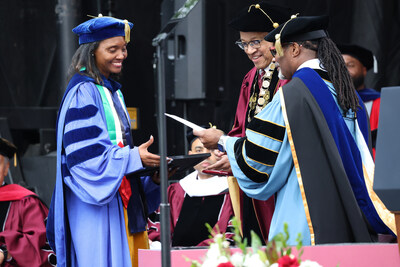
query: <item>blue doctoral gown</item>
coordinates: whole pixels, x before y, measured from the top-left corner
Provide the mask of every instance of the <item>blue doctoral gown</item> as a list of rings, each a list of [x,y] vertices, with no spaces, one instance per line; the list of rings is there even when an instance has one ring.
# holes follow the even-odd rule
[[[304,201],[315,196],[321,188],[312,185],[306,188],[300,182],[302,173],[296,173],[296,164],[300,164],[300,170],[306,171],[301,167],[314,152],[313,147],[320,147],[324,144],[317,139],[308,147],[304,157],[295,163],[293,159],[293,150],[291,146],[283,111],[285,106],[282,102],[281,92],[277,93],[272,100],[253,120],[246,131],[246,138],[237,138],[231,137],[227,139],[226,148],[233,172],[242,190],[250,197],[262,200],[268,199],[272,195],[276,195],[276,205],[269,233],[269,241],[277,234],[283,232],[284,222],[289,224],[289,244],[294,245],[297,235],[301,233],[304,246],[314,244],[315,240],[321,243],[331,243],[336,241],[351,242],[368,242],[370,238],[360,208],[378,233],[391,233],[388,229],[380,220],[376,213],[368,196],[365,185],[353,168],[346,165],[350,160],[360,167],[362,163],[359,158],[359,153],[354,144],[357,128],[356,121],[362,125],[366,125],[366,122],[360,122],[361,116],[356,118],[354,112],[350,111],[342,118],[343,112],[336,100],[336,93],[330,81],[321,79],[312,69],[304,68],[295,73],[294,77],[299,76],[303,81],[308,79],[316,81],[315,85],[310,85],[318,88],[317,92],[324,92],[323,99],[329,102],[330,118],[334,118],[333,126],[340,127],[340,132],[344,134],[338,138],[333,133],[334,139],[328,138],[337,142],[334,149],[339,158],[339,163],[344,165],[344,176],[332,175],[341,182],[339,194],[332,196],[342,203],[347,201],[352,204],[351,208],[345,207],[337,213],[340,215],[343,209],[349,217],[343,220],[344,227],[328,233],[328,239],[324,235],[331,230],[326,230],[321,234],[319,225],[325,227],[334,222],[321,220],[323,214],[314,212],[317,205],[319,210],[324,210],[323,205],[329,204],[322,194],[318,196],[321,201],[306,203]],[[363,222],[363,229],[361,235],[357,231],[357,225],[354,221]],[[346,160],[347,151],[352,151],[356,157]],[[318,69],[320,64],[314,60],[307,63]],[[343,239],[335,239],[335,233],[343,232]],[[336,141],[340,139],[349,141],[344,145]],[[328,177],[328,168],[325,173],[323,169],[320,175]],[[318,157],[315,162],[311,163],[318,169]],[[307,128],[303,128],[303,136],[307,136]],[[356,219],[351,217],[351,213],[358,214]],[[310,184],[308,176],[302,179]],[[325,112],[324,108],[329,106],[325,103],[321,108]],[[346,191],[346,198],[339,199]],[[326,214],[333,211],[325,208]],[[310,229],[315,230],[316,239]],[[335,183],[334,179],[329,178],[329,182]],[[366,137],[365,131],[360,135]],[[294,143],[294,151],[298,148]],[[330,191],[330,187],[323,190]],[[349,180],[343,178],[347,175]],[[324,236],[322,240],[317,237]],[[298,102],[304,100],[299,98]],[[330,128],[332,132],[336,129]],[[332,191],[337,189],[332,187]]]
[[[47,233],[49,241],[57,256],[58,266],[132,266],[126,234],[122,201],[118,190],[122,180],[125,175],[141,168],[142,165],[138,149],[130,144],[130,127],[124,106],[120,103],[116,91],[121,87],[118,83],[104,78],[104,84],[111,92],[114,105],[121,120],[129,145],[122,148],[112,144],[107,129],[106,119],[101,97],[92,79],[77,73],[71,80],[66,92],[60,109],[57,128],[57,179],[49,214]],[[151,181],[150,177],[141,177],[142,185],[147,197],[148,213],[153,211],[159,206],[159,187]]]

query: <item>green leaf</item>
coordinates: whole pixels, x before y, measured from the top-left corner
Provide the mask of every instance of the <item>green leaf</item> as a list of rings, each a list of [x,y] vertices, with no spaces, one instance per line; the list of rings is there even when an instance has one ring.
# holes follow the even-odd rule
[[[298,258],[300,262],[301,256],[302,256],[304,251],[303,246],[302,237],[301,233],[298,233],[298,235],[296,239],[297,243],[296,249],[298,250]]]
[[[262,247],[262,243],[261,240],[257,234],[252,230],[251,231],[251,246],[254,252],[255,252],[261,248]]]

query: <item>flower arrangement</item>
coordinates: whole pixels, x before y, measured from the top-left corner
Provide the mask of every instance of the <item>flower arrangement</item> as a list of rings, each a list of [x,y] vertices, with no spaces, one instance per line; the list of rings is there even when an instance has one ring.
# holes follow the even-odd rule
[[[239,252],[232,253],[230,249],[230,244],[226,239],[224,234],[219,233],[215,233],[209,225],[207,226],[213,238],[214,243],[211,243],[203,261],[191,261],[191,267],[297,267],[322,267],[317,263],[309,260],[301,261],[300,258],[303,253],[302,247],[301,234],[299,234],[296,240],[297,244],[296,248],[298,252],[298,257],[296,258],[292,253],[292,248],[288,246],[287,241],[289,240],[288,225],[284,224],[284,232],[277,235],[268,243],[266,247],[262,247],[262,243],[259,237],[252,231],[251,234],[252,239],[250,248],[247,247],[247,239],[242,240],[239,231],[239,223],[234,217],[233,222],[235,233],[234,240],[237,247],[240,248]]]

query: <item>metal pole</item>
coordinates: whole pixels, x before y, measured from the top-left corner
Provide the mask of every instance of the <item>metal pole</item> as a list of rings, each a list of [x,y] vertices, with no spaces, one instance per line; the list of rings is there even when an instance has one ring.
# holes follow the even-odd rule
[[[60,58],[60,72],[62,76],[60,86],[60,101],[67,85],[66,77],[71,60],[74,54],[77,47],[77,43],[75,35],[72,33],[72,29],[77,25],[78,17],[78,10],[80,10],[80,0],[58,0],[56,4],[55,12],[57,16],[58,32],[59,32],[58,39],[58,43]]]
[[[163,267],[171,267],[171,254],[170,217],[170,206],[168,202],[167,188],[168,188],[167,164],[166,159],[167,156],[166,151],[166,137],[165,100],[165,85],[164,56],[162,46],[167,37],[175,27],[177,23],[184,18],[197,3],[200,0],[187,0],[184,5],[176,13],[170,20],[171,24],[169,22],[153,40],[152,44],[156,49],[153,67],[155,75],[157,75],[157,117],[159,146],[159,151],[161,159],[160,163],[161,193],[160,215],[161,227],[161,242],[162,246],[161,250],[162,262]]]
[[[161,159],[160,164],[161,192],[160,217],[161,223],[161,242],[162,246],[161,250],[162,258],[162,267],[171,267],[170,244],[170,206],[168,202],[167,190],[168,186],[167,163],[165,159],[167,158],[166,149],[166,121],[164,113],[165,113],[165,90],[164,68],[162,51],[161,47],[162,41],[158,43],[156,50],[156,56],[153,68],[156,68],[157,72],[157,102],[158,106],[157,115],[159,145],[159,151]]]

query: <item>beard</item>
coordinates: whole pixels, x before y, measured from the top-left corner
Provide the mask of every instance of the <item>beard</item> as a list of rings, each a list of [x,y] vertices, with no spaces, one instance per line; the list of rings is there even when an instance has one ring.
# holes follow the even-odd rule
[[[360,88],[363,84],[364,86],[364,80],[365,80],[363,75],[360,75],[352,77],[352,79],[355,89],[358,90],[359,88],[361,89],[363,88]]]
[[[281,80],[287,80],[287,79],[283,74],[281,70],[282,69],[279,69],[278,74],[278,78]]]
[[[281,70],[280,66],[278,62],[274,62],[276,67],[276,68],[280,68],[278,70],[278,78],[281,80],[287,80],[287,79],[283,74]]]

